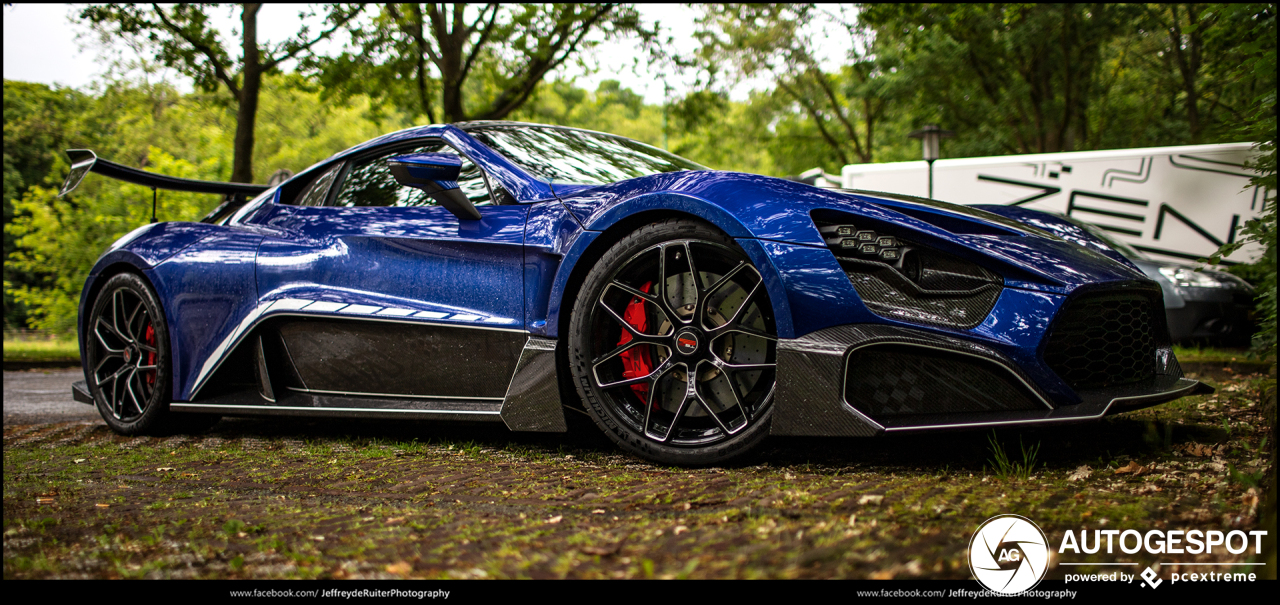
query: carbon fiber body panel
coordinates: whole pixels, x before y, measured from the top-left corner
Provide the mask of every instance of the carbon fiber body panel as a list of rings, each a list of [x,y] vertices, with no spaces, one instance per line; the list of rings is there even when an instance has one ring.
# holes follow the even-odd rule
[[[1157,349],[1157,372],[1145,379],[1125,385],[1079,391],[1080,403],[1056,404],[1007,358],[982,344],[906,328],[866,324],[833,327],[795,339],[778,340],[778,391],[770,434],[798,436],[869,436],[886,432],[1082,421],[1149,406],[1184,396],[1214,392],[1212,388],[1192,380],[1183,379],[1176,359],[1168,349]],[[896,384],[890,384],[887,373],[899,372]],[[968,365],[969,378],[955,369]],[[854,364],[869,363],[862,369]],[[973,371],[982,373],[976,380]]]
[[[555,351],[557,340],[531,336],[526,343],[501,407],[501,417],[508,428],[514,431],[547,432],[564,432],[568,430],[560,399],[556,368]]]
[[[777,435],[844,436],[866,436],[878,433],[882,428],[881,424],[849,404],[844,395],[844,379],[848,352],[853,349],[880,343],[895,343],[957,353],[989,360],[1007,370],[1030,389],[1030,382],[998,353],[978,343],[928,333],[911,329],[867,324],[834,327],[815,332],[798,339],[780,340],[778,346],[778,395],[771,433]]]
[[[1010,379],[1009,372],[982,358],[958,355],[953,353],[892,344],[863,346],[850,354],[845,377],[845,401],[868,416],[877,419],[887,416],[1045,409],[1045,405],[1024,386]]]

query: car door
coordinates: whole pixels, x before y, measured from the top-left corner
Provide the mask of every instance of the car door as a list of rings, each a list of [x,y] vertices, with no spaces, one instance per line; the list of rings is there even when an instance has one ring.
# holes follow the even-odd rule
[[[268,219],[273,229],[260,246],[257,262],[259,293],[289,310],[287,316],[272,321],[285,355],[293,369],[288,389],[315,394],[419,401],[444,400],[501,403],[528,333],[523,328],[523,236],[527,206],[492,204],[485,173],[464,155],[459,185],[480,210],[481,220],[461,220],[419,190],[398,185],[387,167],[387,158],[406,153],[457,152],[439,140],[420,140],[377,148],[322,171],[290,204],[280,204]]]

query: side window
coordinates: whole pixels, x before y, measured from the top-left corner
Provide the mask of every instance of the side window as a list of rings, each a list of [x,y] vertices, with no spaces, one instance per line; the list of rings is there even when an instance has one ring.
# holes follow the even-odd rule
[[[296,205],[303,206],[319,206],[323,205],[332,184],[342,167],[342,163],[338,163],[314,179],[312,181],[297,198]]]
[[[419,189],[401,186],[390,172],[386,161],[391,157],[404,154],[438,152],[457,153],[440,141],[411,148],[400,148],[362,159],[351,166],[334,201],[334,205],[346,207],[390,206],[405,207],[436,205],[436,201]],[[491,197],[482,171],[467,158],[459,154],[462,164],[458,181],[459,187],[476,206],[491,204]]]

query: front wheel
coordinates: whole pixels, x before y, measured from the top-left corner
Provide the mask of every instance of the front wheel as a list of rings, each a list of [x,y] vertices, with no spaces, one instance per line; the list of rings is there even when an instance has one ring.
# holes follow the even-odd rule
[[[168,411],[172,382],[168,329],[159,301],[146,282],[136,274],[122,273],[109,279],[95,299],[86,328],[86,379],[97,408],[109,427],[117,433],[128,435],[199,432],[212,426],[219,418],[212,415],[174,414]]]
[[[643,227],[615,244],[587,275],[572,315],[569,338],[571,367],[576,386],[597,425],[622,448],[657,462],[685,465],[716,464],[746,453],[767,436],[776,380],[776,331],[771,305],[760,274],[732,239],[706,224],[679,218]]]

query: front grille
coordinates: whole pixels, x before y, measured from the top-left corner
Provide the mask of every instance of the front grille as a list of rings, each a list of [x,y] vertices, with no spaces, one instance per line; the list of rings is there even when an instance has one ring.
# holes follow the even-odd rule
[[[1152,378],[1156,371],[1156,329],[1152,299],[1142,294],[1125,293],[1086,296],[1068,302],[1054,323],[1044,354],[1045,363],[1074,389],[1098,388],[1131,383]]]

